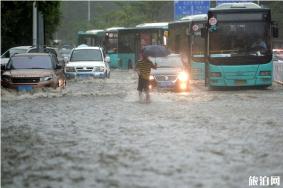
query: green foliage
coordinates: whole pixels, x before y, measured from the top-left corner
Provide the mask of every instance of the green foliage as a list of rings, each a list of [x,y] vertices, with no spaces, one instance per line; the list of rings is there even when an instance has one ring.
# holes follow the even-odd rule
[[[277,1],[266,1],[262,2],[262,5],[271,9],[272,19],[274,21],[278,23],[279,31],[279,37],[282,41],[283,39],[283,10],[282,12],[283,8],[283,2]]]
[[[33,1],[1,1],[1,18],[2,23],[1,24],[1,51],[3,52],[8,49],[15,46],[28,45],[32,45],[32,35],[33,13]],[[36,4],[39,9],[43,13],[45,22],[45,41],[52,39],[52,35],[56,30],[59,23],[60,13],[60,2],[52,1],[41,1]]]
[[[20,1],[22,2],[10,1],[5,1],[1,2],[1,36],[1,49],[2,53],[11,47],[22,45],[30,45],[32,44],[32,2],[28,2]]]
[[[56,30],[60,22],[60,2],[58,1],[41,1],[37,3],[38,9],[40,11],[41,11],[44,17],[45,27],[45,33],[46,41],[50,41],[52,38],[53,34]]]
[[[169,21],[174,15],[168,17],[168,13],[173,12],[167,9],[172,9],[172,2],[168,1],[125,1],[121,2],[117,1],[115,3],[118,8],[114,11],[108,12],[97,17],[94,23],[101,26],[101,28],[105,28],[109,27],[118,26],[130,27],[139,24],[147,22],[154,22]],[[164,11],[165,8],[167,11]]]
[[[138,24],[149,22],[156,22],[171,21],[173,17],[173,1],[111,1],[103,1],[91,1],[91,18],[90,23],[87,19],[87,2],[81,1],[83,2],[72,1],[74,2],[63,2],[61,9],[63,13],[63,18],[64,22],[62,22],[59,33],[59,36],[65,41],[70,43],[76,43],[76,36],[78,31],[82,31],[94,29],[103,29],[111,27],[132,27]]]

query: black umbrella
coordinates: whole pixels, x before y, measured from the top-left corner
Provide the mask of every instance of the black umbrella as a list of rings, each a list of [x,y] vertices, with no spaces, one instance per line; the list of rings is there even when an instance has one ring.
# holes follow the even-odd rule
[[[161,45],[148,45],[143,48],[143,53],[145,56],[158,57],[164,57],[169,55],[170,54],[169,50],[165,47]]]

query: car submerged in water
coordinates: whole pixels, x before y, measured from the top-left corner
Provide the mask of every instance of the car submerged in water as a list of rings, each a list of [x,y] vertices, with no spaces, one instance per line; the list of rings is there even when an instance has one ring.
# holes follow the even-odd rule
[[[102,48],[98,47],[90,47],[86,45],[82,45],[75,48],[73,49],[71,53],[70,58],[68,62],[65,66],[65,74],[67,78],[80,78],[85,77],[104,78],[109,78],[110,76],[110,68],[109,66],[110,58],[105,55]]]
[[[151,72],[150,78],[149,89],[153,89],[155,88],[159,89],[163,89],[181,92],[188,91],[190,90],[190,82],[188,70],[188,66],[183,62],[182,61],[181,56],[178,54],[171,54],[165,57],[160,57],[154,58],[150,57],[150,59],[153,63],[157,63],[157,69],[152,69]]]
[[[62,66],[60,66],[57,59],[55,55],[51,54],[43,53],[25,53],[21,54],[16,54],[10,58],[1,77],[1,84],[3,87],[15,89],[19,91],[30,91],[35,88],[50,87],[56,89],[57,87],[64,88],[66,84],[66,81]]]

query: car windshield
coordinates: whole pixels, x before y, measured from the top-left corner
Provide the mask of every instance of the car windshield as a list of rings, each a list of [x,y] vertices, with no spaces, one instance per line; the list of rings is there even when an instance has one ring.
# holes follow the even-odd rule
[[[12,69],[52,69],[53,67],[53,65],[50,57],[48,56],[19,56],[15,57],[12,57],[9,62],[8,67]]]
[[[102,54],[100,50],[96,49],[77,49],[79,50],[74,50],[71,56],[70,62],[71,61],[102,61]]]
[[[154,58],[150,58],[150,60],[154,63],[156,62],[158,64],[158,68],[175,68],[182,67],[182,62],[180,56],[168,56],[166,57],[160,57]]]

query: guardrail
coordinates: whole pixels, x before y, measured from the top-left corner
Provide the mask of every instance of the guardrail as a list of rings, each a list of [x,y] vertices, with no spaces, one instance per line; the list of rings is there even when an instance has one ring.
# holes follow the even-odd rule
[[[277,61],[273,62],[273,80],[278,83],[283,84],[283,61]]]

